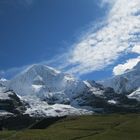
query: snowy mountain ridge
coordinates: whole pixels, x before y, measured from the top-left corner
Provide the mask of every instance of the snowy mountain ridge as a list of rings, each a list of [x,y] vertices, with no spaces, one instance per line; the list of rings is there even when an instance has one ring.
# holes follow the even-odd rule
[[[32,65],[20,73],[12,79],[7,81],[8,80],[0,80],[0,100],[3,104],[4,101],[4,108],[5,106],[5,98],[9,101],[9,105],[15,103],[17,104],[13,106],[15,111],[16,109],[19,114],[20,110],[22,114],[29,114],[30,116],[43,117],[54,116],[75,115],[92,114],[96,112],[104,112],[129,111],[134,111],[132,110],[138,111],[140,110],[139,103],[135,100],[138,95],[138,92],[134,93],[130,96],[126,96],[124,93],[132,90],[132,88],[134,92],[140,86],[139,66],[134,68],[133,70],[127,72],[123,75],[118,76],[110,80],[105,81],[101,82],[104,84],[99,84],[94,81],[90,81],[88,80],[84,81],[77,79],[70,75],[59,71],[45,65]],[[7,111],[8,109],[3,109],[1,111]],[[12,96],[13,97],[9,96],[11,92]],[[12,112],[11,108],[9,113]],[[132,83],[135,81],[137,83]]]
[[[140,61],[134,68],[125,72],[124,74],[115,76],[115,77],[99,82],[106,87],[112,87],[115,91],[116,93],[125,94],[129,94],[136,90],[140,87]]]

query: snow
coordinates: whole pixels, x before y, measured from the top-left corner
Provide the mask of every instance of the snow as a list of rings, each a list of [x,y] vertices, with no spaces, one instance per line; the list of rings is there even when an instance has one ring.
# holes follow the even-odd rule
[[[89,82],[88,81],[84,81],[84,83],[88,86],[86,87],[93,88]]]
[[[80,109],[73,107],[70,105],[58,104],[50,105],[46,102],[45,101],[41,101],[40,99],[35,96],[24,96],[26,97],[22,97],[22,99],[30,104],[30,107],[28,107],[25,113],[25,114],[29,114],[30,116],[34,116],[38,117],[42,116],[43,117],[57,116],[74,115],[78,115],[89,114],[93,114],[93,111],[92,111],[85,109]]]
[[[3,93],[0,92],[0,100],[9,100],[10,99],[9,94],[5,93],[1,92]]]
[[[31,116],[37,116],[39,117],[40,115],[45,117],[60,116],[72,115],[76,115],[93,114],[93,112],[91,111],[89,111],[85,109],[78,109],[73,107],[69,105],[57,104],[53,104],[55,105],[45,105],[47,106],[42,105],[44,106],[40,105],[32,108],[32,107],[27,109],[25,113],[25,114],[29,114]]]
[[[137,90],[128,95],[128,98],[132,99],[136,99],[136,100],[140,101],[140,88],[137,89]]]
[[[1,82],[5,82],[8,81],[4,78],[1,78],[0,80]]]
[[[106,87],[112,87],[114,89],[116,93],[125,94],[127,93],[128,94],[134,91],[138,88],[140,87],[140,63],[138,63],[134,68],[125,72],[124,74],[116,76],[112,78],[102,81],[98,82],[102,84]]]
[[[0,100],[10,100],[10,99],[9,95],[13,95],[13,93],[9,91],[10,92],[4,92],[6,91],[6,87],[2,86],[0,86]]]
[[[53,68],[46,65],[40,64],[34,64],[32,65],[31,65],[20,73],[19,75],[23,73],[25,73],[32,69],[34,70],[39,69],[44,69],[44,68],[48,71],[52,73],[57,74],[61,73],[61,72]]]
[[[108,100],[108,103],[111,104],[117,104],[117,101],[113,100]]]
[[[103,95],[104,92],[102,92],[104,91],[94,86],[89,82],[88,81],[84,81],[85,85],[89,88],[92,93],[93,91],[93,94],[97,95],[95,96],[99,96]]]
[[[66,79],[64,80],[71,81],[75,81],[75,79],[72,75],[66,74],[64,78]]]
[[[32,87],[34,91],[35,92],[39,92],[43,86],[44,85],[32,85]]]
[[[0,117],[9,115],[13,115],[13,113],[7,112],[9,111],[1,110],[0,111]]]
[[[0,81],[0,88],[6,86],[6,85],[8,81],[9,80],[7,80],[3,78],[1,78]]]

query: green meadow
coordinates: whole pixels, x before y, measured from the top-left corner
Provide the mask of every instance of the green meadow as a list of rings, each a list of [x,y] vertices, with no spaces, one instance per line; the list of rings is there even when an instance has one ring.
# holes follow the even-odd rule
[[[0,140],[140,140],[140,115],[138,114],[113,114],[111,115],[98,115],[86,116],[68,117],[64,119],[60,120],[46,128],[47,129],[27,129],[16,131],[8,131],[6,130],[0,131]]]

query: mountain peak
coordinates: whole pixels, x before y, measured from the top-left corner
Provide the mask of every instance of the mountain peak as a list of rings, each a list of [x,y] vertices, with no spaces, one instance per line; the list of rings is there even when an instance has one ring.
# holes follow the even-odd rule
[[[70,95],[72,92],[72,90],[75,90],[75,92],[79,91],[80,86],[77,87],[78,83],[79,84],[83,87],[84,86],[82,82],[83,81],[78,81],[74,78],[71,76],[57,70],[54,69],[54,68],[44,65],[36,64],[30,66],[25,70],[21,73],[16,76],[16,77],[9,81],[8,86],[11,89],[19,95],[21,96],[28,95],[33,94],[31,95],[36,95],[42,98],[43,96],[47,96],[50,92],[55,94],[57,91],[57,93],[61,92],[63,94],[64,92]]]
[[[22,72],[24,73],[28,72],[32,72],[41,73],[43,71],[45,71],[49,73],[49,72],[53,74],[57,74],[61,73],[61,72],[53,68],[46,65],[40,64],[34,64],[30,66],[24,71]]]

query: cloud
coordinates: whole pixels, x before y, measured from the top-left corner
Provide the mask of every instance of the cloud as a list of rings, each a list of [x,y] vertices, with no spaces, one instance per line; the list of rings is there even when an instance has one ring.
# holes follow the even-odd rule
[[[122,74],[128,70],[132,69],[133,67],[137,65],[138,62],[140,62],[140,55],[139,57],[132,59],[127,60],[126,63],[117,65],[118,66],[114,67],[113,71],[114,75],[121,75]]]
[[[132,52],[140,54],[140,45],[136,45],[132,48]]]
[[[114,1],[108,0],[103,0],[104,3],[109,3],[112,7],[109,12],[108,15],[104,21],[102,21],[96,28],[94,25],[90,27],[89,31],[84,34],[79,40],[80,41],[76,42],[68,52],[67,55],[68,56],[65,60],[66,67],[62,67],[65,68],[69,67],[68,72],[75,74],[75,73],[80,75],[99,70],[103,69],[112,64],[122,56],[130,52],[131,48],[137,43],[138,43],[140,38],[139,39],[138,33],[140,33],[140,1],[138,0],[132,0],[134,1],[126,0],[118,0]]]

